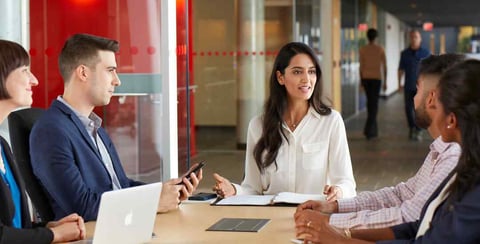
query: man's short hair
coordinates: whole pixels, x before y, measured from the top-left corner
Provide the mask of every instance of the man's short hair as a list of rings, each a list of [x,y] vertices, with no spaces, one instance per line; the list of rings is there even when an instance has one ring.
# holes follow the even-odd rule
[[[432,55],[428,56],[428,57],[421,60],[419,68],[419,75],[441,75],[448,69],[454,65],[461,62],[466,59],[465,55],[461,54],[449,53],[450,54]]]
[[[368,29],[367,33],[367,37],[370,42],[375,40],[377,38],[378,34],[377,30],[373,28],[369,28],[371,29]]]
[[[414,28],[410,30],[409,33],[409,34],[418,33],[421,35],[421,33],[419,29]]]
[[[99,50],[117,52],[119,48],[118,41],[103,37],[86,34],[75,34],[68,39],[65,43],[59,56],[59,67],[61,75],[66,84],[69,80],[74,70],[80,65],[85,65],[93,70],[99,61],[98,52]]]

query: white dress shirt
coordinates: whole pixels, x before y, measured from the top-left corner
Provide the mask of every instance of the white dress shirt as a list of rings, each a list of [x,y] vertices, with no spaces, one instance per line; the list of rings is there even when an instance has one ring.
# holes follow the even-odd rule
[[[234,184],[237,194],[261,194],[268,195],[283,192],[292,192],[310,194],[322,194],[326,184],[339,186],[343,192],[343,197],[352,197],[356,195],[356,185],[353,175],[350,155],[343,120],[340,114],[333,109],[331,115],[320,115],[311,107],[293,132],[292,132],[284,122],[282,128],[288,140],[282,137],[282,144],[279,149],[276,159],[278,170],[273,163],[261,174],[254,159],[253,150],[262,133],[262,116],[257,116],[250,121],[247,138],[245,170],[245,177],[241,185]]]

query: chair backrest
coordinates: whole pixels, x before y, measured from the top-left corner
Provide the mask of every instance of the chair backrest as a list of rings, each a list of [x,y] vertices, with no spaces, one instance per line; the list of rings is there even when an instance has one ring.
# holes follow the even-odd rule
[[[29,147],[29,136],[32,128],[36,120],[40,117],[44,110],[40,108],[28,108],[13,112],[8,116],[10,139],[12,150],[15,158],[15,162],[25,183],[28,194],[34,206],[34,210],[36,211],[37,217],[40,217],[41,221],[50,221],[54,219],[54,215],[47,196],[40,183],[33,173],[33,172],[30,160]]]

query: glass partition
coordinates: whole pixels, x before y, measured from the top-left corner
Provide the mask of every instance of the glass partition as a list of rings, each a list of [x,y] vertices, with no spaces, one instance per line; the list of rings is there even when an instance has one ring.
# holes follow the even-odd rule
[[[293,1],[263,0],[247,0],[243,1],[227,0],[197,0],[192,2],[192,57],[193,61],[192,66],[191,83],[195,88],[191,98],[194,104],[189,115],[195,134],[195,150],[192,150],[192,162],[206,160],[208,164],[204,169],[204,179],[202,185],[210,188],[213,184],[210,173],[219,172],[234,182],[240,182],[242,178],[245,155],[245,140],[248,123],[252,117],[262,112],[265,97],[268,92],[268,81],[274,58],[280,47],[293,40],[293,22],[294,10]],[[240,173],[236,171],[228,168],[242,169]],[[214,9],[222,11],[212,11]]]
[[[342,0],[342,11],[341,15],[342,19],[341,38],[342,45],[341,46],[341,69],[342,115],[345,119],[356,114],[358,110],[365,106],[365,96],[359,88],[360,77],[359,72],[359,54],[358,56],[359,46],[365,40],[360,37],[361,33],[367,31],[362,29],[362,25],[359,25],[359,1],[357,0],[349,1],[351,0]]]
[[[321,0],[295,0],[295,40],[301,42],[308,44],[311,47],[319,54],[321,53],[321,41],[320,37],[321,33],[320,26],[321,23],[320,18],[320,8]]]
[[[117,88],[110,104],[102,108],[96,108],[95,112],[103,118],[103,125],[113,140],[127,174],[134,179],[150,182],[162,180],[171,163],[177,164],[176,155],[170,163],[172,147],[176,150],[176,145],[172,145],[165,139],[171,124],[165,122],[171,120],[171,111],[164,111],[165,104],[169,103],[167,90],[163,90],[166,82],[173,82],[166,79],[169,71],[162,67],[161,57],[169,55],[169,50],[164,49],[161,42],[168,36],[162,36],[162,22],[167,21],[167,17],[161,9],[174,1],[148,0],[67,1],[40,1],[30,0],[30,27],[32,70],[41,82],[35,89],[33,107],[48,107],[52,100],[63,93],[63,82],[58,72],[57,63],[58,55],[65,40],[74,33],[88,33],[118,40],[120,44],[120,50],[116,55],[119,76],[122,82],[121,86]]]

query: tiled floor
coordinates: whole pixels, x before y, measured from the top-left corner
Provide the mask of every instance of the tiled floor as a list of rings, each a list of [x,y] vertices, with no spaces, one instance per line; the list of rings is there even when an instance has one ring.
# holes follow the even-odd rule
[[[423,160],[428,152],[428,146],[432,140],[424,130],[423,141],[409,141],[408,132],[403,106],[403,94],[396,94],[385,100],[380,100],[378,119],[380,136],[377,140],[367,141],[362,134],[366,113],[362,112],[345,122],[355,178],[358,191],[373,190],[392,185],[407,179],[415,173],[423,162]],[[244,173],[244,166],[245,150],[236,150],[235,132],[233,128],[202,128],[197,131],[197,143],[198,153],[192,161],[206,160],[208,164],[204,168],[204,178],[199,187],[198,191],[209,191],[214,183],[212,173],[217,172],[234,182],[240,183]]]

